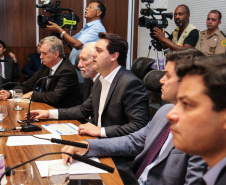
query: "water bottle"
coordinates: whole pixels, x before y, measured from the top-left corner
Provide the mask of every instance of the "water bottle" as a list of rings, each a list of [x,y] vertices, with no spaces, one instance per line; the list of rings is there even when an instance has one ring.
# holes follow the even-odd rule
[[[4,155],[0,154],[0,178],[1,176],[5,171],[5,170]],[[1,181],[1,185],[3,185],[7,183],[6,175],[5,174]]]

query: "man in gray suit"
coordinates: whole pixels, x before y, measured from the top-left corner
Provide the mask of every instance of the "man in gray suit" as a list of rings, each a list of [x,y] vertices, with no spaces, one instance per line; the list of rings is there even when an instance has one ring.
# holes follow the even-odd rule
[[[171,110],[173,106],[177,101],[176,97],[180,81],[175,72],[175,67],[181,63],[189,62],[190,58],[202,56],[204,54],[197,50],[192,48],[193,49],[172,51],[166,55],[167,63],[165,70],[165,75],[161,78],[160,82],[162,85],[162,99],[170,102],[173,104],[168,104],[159,109],[159,110],[148,125],[136,132],[126,136],[107,139],[93,139],[82,142],[88,144],[88,149],[83,149],[69,146],[65,146],[62,150],[63,152],[76,153],[80,155],[86,155],[87,157],[96,156],[98,157],[103,156],[132,156],[136,157],[133,164],[133,170],[136,175],[137,181],[126,183],[124,184],[138,184],[157,185],[171,185],[192,184],[196,184],[201,175],[203,161],[197,156],[190,156],[174,148],[172,141],[172,135],[164,131],[169,131],[168,122],[165,115]],[[162,138],[162,134],[166,138],[154,155],[156,148],[153,146],[159,146],[159,138]],[[72,162],[72,159],[68,155],[63,155],[63,160]],[[149,157],[153,159],[147,163],[143,162],[150,158]]]
[[[180,150],[192,155],[200,155],[205,160],[209,167],[203,178],[207,185],[226,185],[226,100],[225,96],[226,92],[226,59],[224,54],[220,56],[206,57],[195,61],[191,64],[182,67],[178,69],[177,74],[182,80],[177,97],[178,101],[174,108],[166,115],[171,124],[171,129],[173,136],[173,140],[174,146]]]

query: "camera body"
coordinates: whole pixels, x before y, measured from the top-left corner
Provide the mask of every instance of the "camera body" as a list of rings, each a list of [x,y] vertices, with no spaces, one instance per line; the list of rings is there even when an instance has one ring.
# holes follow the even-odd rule
[[[148,8],[142,8],[140,12],[143,16],[139,18],[139,26],[141,27],[145,27],[149,29],[150,29],[151,33],[150,32],[151,38],[155,39],[155,38],[152,33],[152,29],[155,27],[158,27],[159,29],[166,28],[168,26],[168,22],[167,18],[173,19],[173,13],[162,13],[162,12],[167,10],[168,9],[163,9],[159,8],[155,9],[155,11],[150,8],[150,3],[152,3],[155,1],[144,1],[149,3],[145,6]],[[161,16],[161,19],[157,19],[156,20],[155,15],[157,15]],[[148,18],[150,16],[152,17],[152,19]],[[142,0],[143,3],[144,0]],[[147,15],[148,17],[146,17]]]
[[[60,1],[56,1],[56,3],[55,8],[50,2],[47,4],[37,4],[36,7],[39,8],[44,8],[46,12],[48,12],[53,15],[50,15],[49,17],[42,15],[38,15],[37,20],[38,18],[38,25],[42,28],[46,28],[46,25],[49,25],[49,21],[53,22],[60,26],[62,28],[69,28],[75,30],[77,29],[77,23],[80,22],[79,18],[76,14],[75,15],[71,9],[60,8]],[[70,13],[66,13],[62,14],[62,11],[67,11]]]

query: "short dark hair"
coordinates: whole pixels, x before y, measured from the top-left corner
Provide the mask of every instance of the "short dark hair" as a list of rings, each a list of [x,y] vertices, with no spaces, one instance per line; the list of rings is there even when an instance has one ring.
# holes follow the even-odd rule
[[[0,39],[0,44],[4,47],[2,48],[6,48],[6,47],[5,43],[1,40]]]
[[[225,96],[226,92],[226,55],[224,54],[222,55],[208,56],[200,58],[195,60],[191,63],[187,65],[181,66],[176,71],[178,76],[182,78],[187,75],[198,75],[202,76],[204,85],[205,85],[206,89],[204,93],[208,96],[209,96],[213,103],[213,110],[217,112],[219,112],[225,109],[226,109],[226,100]]]
[[[104,18],[106,9],[104,4],[102,2],[98,1],[92,1],[98,3],[97,7],[99,8],[102,13],[101,12],[100,19],[102,20]]]
[[[219,15],[218,18],[219,21],[221,21],[222,17],[222,15],[220,11],[216,10],[212,10],[208,13],[214,13]]]
[[[169,51],[166,55],[166,59],[167,63],[169,61],[175,62],[175,70],[181,65],[183,65],[187,63],[191,63],[195,58],[205,56],[201,51],[194,48],[190,48],[186,49],[183,49],[179,50]]]
[[[119,65],[124,66],[126,66],[126,61],[128,48],[128,44],[126,40],[122,37],[119,35],[111,33],[108,33],[100,32],[98,36],[99,36],[100,39],[107,39],[109,42],[107,46],[107,49],[111,55],[112,54],[116,52],[120,53],[117,60]]]
[[[186,13],[190,15],[190,10],[188,6],[184,4],[181,4],[176,7],[183,6],[184,6],[186,10]]]

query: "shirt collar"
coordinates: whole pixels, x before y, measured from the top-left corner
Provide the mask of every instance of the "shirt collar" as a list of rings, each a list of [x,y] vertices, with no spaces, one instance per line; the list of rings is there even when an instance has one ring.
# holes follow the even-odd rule
[[[86,24],[87,26],[91,26],[92,25],[97,24],[98,21],[100,24],[101,20],[99,19],[92,21]]]
[[[226,164],[226,157],[224,158],[218,163],[207,171],[207,172],[203,177],[203,178],[206,183],[207,184],[214,185],[220,172],[222,169]]]
[[[97,73],[92,79],[94,83],[95,81],[98,77],[99,75],[100,77],[100,73]]]
[[[51,67],[52,71],[52,73],[53,75],[63,60],[62,58],[61,61],[56,64],[55,66]]]
[[[121,67],[121,65],[118,66],[118,67],[114,69],[111,73],[104,78],[103,78],[102,74],[99,79],[100,79],[101,82],[104,80],[110,83],[112,83],[113,80],[117,73]]]

